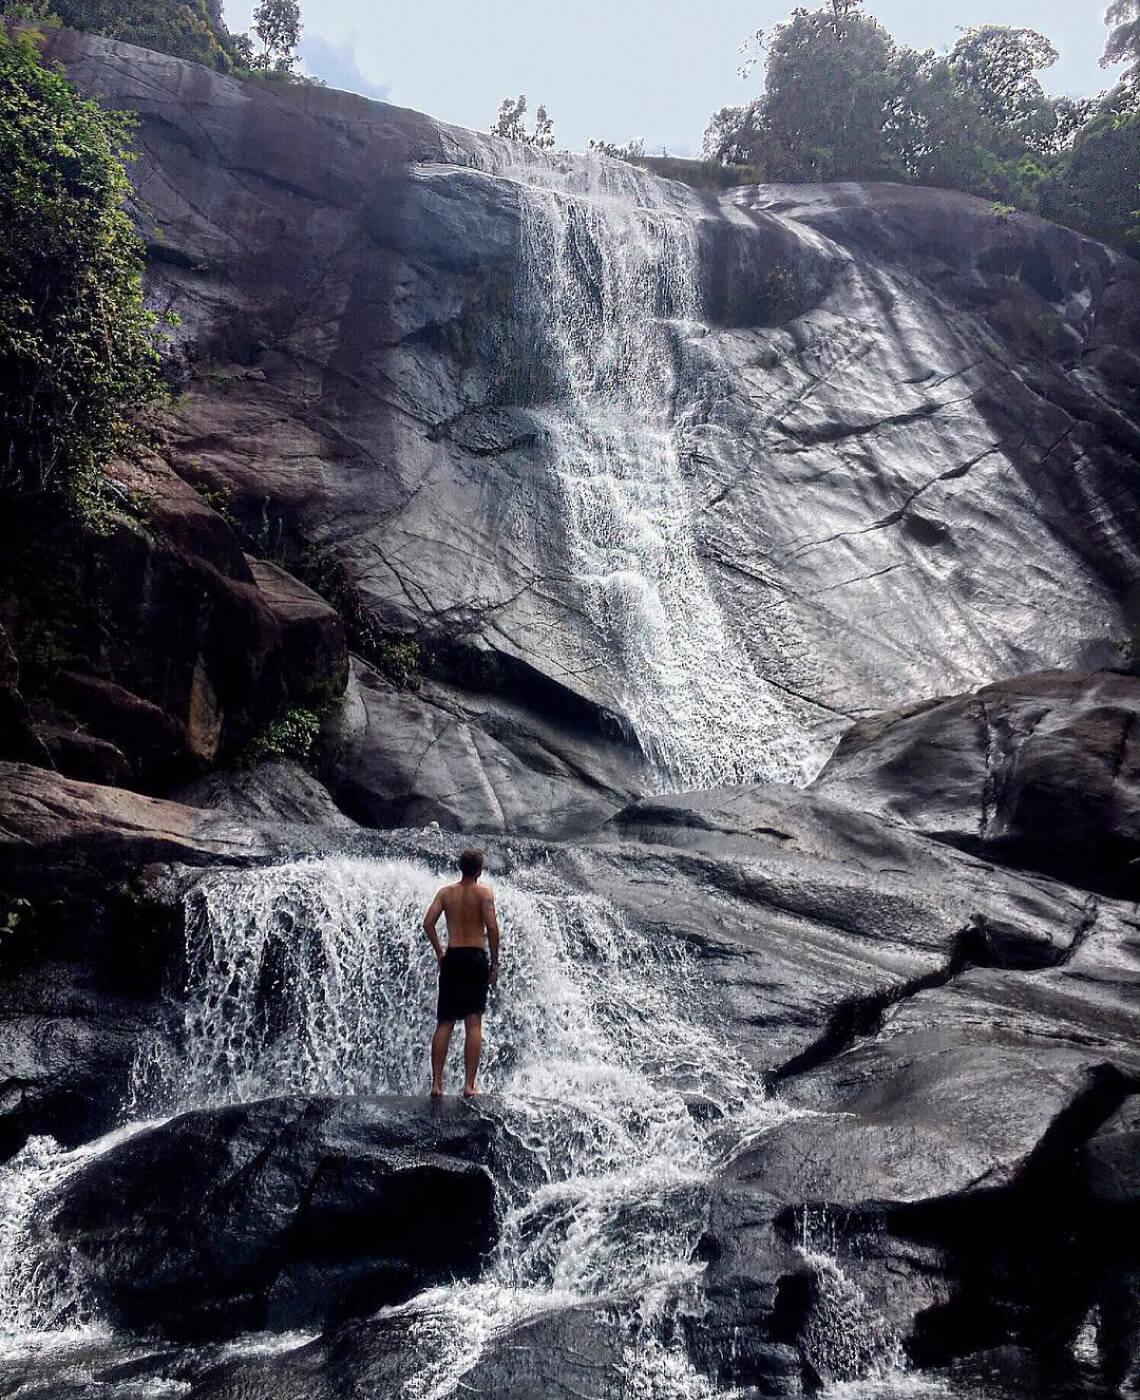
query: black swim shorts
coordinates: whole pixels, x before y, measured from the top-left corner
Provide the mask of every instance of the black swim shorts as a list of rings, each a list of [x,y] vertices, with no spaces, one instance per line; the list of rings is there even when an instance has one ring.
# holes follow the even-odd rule
[[[485,1012],[490,978],[490,961],[485,949],[472,947],[460,947],[447,949],[441,966],[437,1017],[437,1021],[456,1021],[471,1015],[481,1015]]]

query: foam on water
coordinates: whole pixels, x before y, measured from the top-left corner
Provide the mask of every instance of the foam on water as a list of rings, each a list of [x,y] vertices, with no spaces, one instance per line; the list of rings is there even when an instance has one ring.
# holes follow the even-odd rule
[[[108,1335],[99,1323],[68,1262],[57,1250],[42,1250],[39,1230],[40,1212],[71,1176],[92,1160],[156,1124],[144,1120],[131,1123],[71,1151],[65,1150],[51,1137],[34,1137],[0,1169],[0,1353],[7,1358],[48,1348],[77,1348],[99,1340]]]
[[[784,1119],[789,1111],[766,1097],[758,1077],[716,1031],[712,1009],[704,1008],[698,966],[681,941],[646,937],[603,900],[567,889],[540,868],[496,884],[503,938],[503,975],[486,1024],[482,1085],[504,1132],[516,1141],[514,1176],[501,1183],[500,1246],[480,1281],[430,1290],[387,1314],[410,1327],[419,1368],[405,1385],[408,1400],[440,1400],[455,1395],[489,1343],[520,1322],[583,1301],[604,1301],[624,1318],[629,1340],[623,1363],[628,1394],[702,1400],[715,1392],[692,1368],[678,1339],[680,1317],[697,1305],[695,1249],[703,1230],[707,1181],[739,1147]],[[420,924],[440,876],[408,860],[327,859],[297,861],[255,871],[210,873],[187,897],[186,983],[171,1002],[171,1025],[139,1054],[132,1090],[132,1126],[70,1154],[38,1139],[0,1175],[0,1324],[13,1334],[93,1322],[78,1270],[38,1245],[37,1219],[69,1174],[161,1115],[282,1093],[423,1094],[428,1086],[427,1039],[434,1021],[436,963]],[[821,1323],[820,1348],[827,1328],[866,1329],[866,1316],[837,1306]],[[460,1073],[456,1046],[450,1068],[454,1092]],[[812,1264],[825,1276],[832,1263],[823,1256]]]

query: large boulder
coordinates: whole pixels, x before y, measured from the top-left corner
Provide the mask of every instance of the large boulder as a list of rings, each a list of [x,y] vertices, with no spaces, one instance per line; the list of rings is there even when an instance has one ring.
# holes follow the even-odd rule
[[[887,817],[1000,863],[1025,865],[1079,886],[1136,897],[1140,882],[1140,678],[1112,673],[1083,674],[1043,673],[988,685],[972,694],[937,700],[878,715],[852,726],[814,785],[822,795]]]
[[[321,710],[342,693],[348,675],[344,625],[334,609],[278,567],[245,557],[230,523],[158,459],[115,465],[114,484],[131,506],[112,513],[105,530],[90,530],[64,518],[5,537],[0,576],[0,619],[7,622],[8,653],[19,663],[22,709],[0,735],[0,756],[44,762],[70,777],[162,793],[241,751],[258,732],[292,706]]]
[[[699,954],[707,1014],[800,1113],[781,1119],[738,1152],[713,1185],[702,1254],[708,1310],[690,1338],[695,1359],[725,1384],[769,1386],[788,1373],[788,1347],[801,1383],[848,1379],[911,1353],[927,1363],[1014,1340],[1047,1369],[1074,1339],[1099,1296],[1111,1298],[1121,1318],[1115,1336],[1129,1336],[1134,1251],[1111,1252],[1086,1191],[1072,1180],[1073,1161],[1140,1074],[1140,987],[1132,906],[990,862],[813,791],[754,788],[677,795],[633,804],[593,838],[560,855],[560,866],[664,938],[683,937]],[[1119,1149],[1090,1146],[1089,1168],[1116,1190],[1130,1190]]]
[[[190,1113],[140,1133],[94,1158],[64,1184],[44,1209],[43,1230],[105,1316],[132,1329],[159,1329],[182,1337],[231,1335],[245,1330],[321,1325],[332,1316],[402,1300],[429,1285],[475,1274],[496,1239],[495,1190],[489,1169],[494,1127],[472,1104],[392,1099],[285,1099]]]
[[[401,827],[438,822],[444,829],[567,837],[596,827],[649,787],[650,775],[639,756],[600,729],[594,717],[544,716],[520,703],[438,681],[423,681],[414,691],[390,681],[354,658],[352,679],[344,702],[326,725],[321,769],[341,805],[366,825]]]

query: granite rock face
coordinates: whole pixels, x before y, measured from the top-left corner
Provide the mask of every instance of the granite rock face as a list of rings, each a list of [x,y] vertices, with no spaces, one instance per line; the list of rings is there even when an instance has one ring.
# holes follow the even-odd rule
[[[1129,596],[1138,568],[1136,477],[1140,267],[1100,245],[1027,216],[997,217],[984,200],[889,185],[742,189],[713,200],[621,165],[537,155],[394,108],[319,89],[239,83],[160,55],[60,32],[49,42],[83,90],[138,115],[137,215],[150,243],[152,294],[184,317],[180,354],[194,372],[166,454],[179,473],[227,496],[231,513],[287,564],[307,552],[333,559],[377,629],[418,639],[429,677],[516,704],[519,664],[544,681],[521,700],[531,719],[558,729],[637,732],[622,651],[587,596],[589,565],[568,543],[565,474],[550,411],[576,422],[559,389],[543,265],[526,262],[538,190],[559,188],[571,202],[603,188],[627,209],[646,208],[692,232],[697,318],[663,326],[674,350],[668,432],[685,481],[676,501],[709,597],[744,665],[781,697],[816,760],[848,718],[1037,668],[1115,665],[1132,623]],[[562,825],[568,795],[545,764],[546,742],[533,764],[548,831]],[[420,805],[446,821],[484,821],[485,800],[456,815],[430,786]],[[583,225],[604,263],[605,212]],[[467,734],[484,767],[496,734]],[[413,811],[399,774],[389,801]]]
[[[38,763],[80,780],[160,794],[236,756],[257,733],[291,707],[321,708],[344,691],[348,662],[344,626],[334,608],[274,565],[246,557],[230,524],[165,464],[153,458],[112,467],[113,488],[135,502],[131,510],[112,511],[106,531],[83,530],[64,520],[27,539],[4,530],[4,563],[0,573],[0,619],[4,619],[15,676],[7,690],[11,719],[0,734],[0,757]]]
[[[1140,1080],[1140,967],[1134,906],[982,859],[883,816],[833,802],[824,791],[759,788],[676,795],[637,803],[562,857],[565,869],[664,937],[680,936],[699,951],[709,1019],[726,1030],[786,1103],[809,1112],[785,1120],[736,1154],[712,1188],[702,1257],[709,1310],[689,1340],[697,1363],[725,1384],[771,1386],[788,1347],[799,1360],[793,1374],[805,1387],[852,1378],[894,1348],[927,1365],[1015,1340],[1047,1375],[1057,1369],[1092,1310],[1107,1319],[1099,1335],[1104,1372],[1122,1376],[1135,1361],[1135,1250],[1118,1242],[1134,1207],[1129,1169],[1117,1170],[1130,1142],[1127,1112]],[[835,1347],[836,1307],[852,1343]]]
[[[1038,869],[1076,885],[1136,897],[1140,882],[1140,681],[1124,675],[1043,673],[986,686],[975,693],[888,712],[854,725],[814,785],[822,794],[883,815],[988,858]]]
[[[159,1329],[185,1337],[214,1337],[268,1327],[284,1329],[322,1323],[337,1315],[400,1301],[428,1285],[474,1274],[496,1236],[493,1180],[484,1163],[491,1156],[492,1125],[473,1105],[397,1099],[312,1099],[282,1099],[187,1114],[133,1137],[102,1155],[67,1182],[47,1212],[47,1230],[109,1318],[138,1331]]]

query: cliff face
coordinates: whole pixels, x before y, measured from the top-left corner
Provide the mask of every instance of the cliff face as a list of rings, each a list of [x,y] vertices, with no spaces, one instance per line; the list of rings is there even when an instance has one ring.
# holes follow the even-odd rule
[[[812,1394],[823,1384],[955,1361],[1020,1391],[1139,1375],[1137,886],[1140,680],[1120,668],[1137,621],[1140,267],[1074,234],[955,195],[886,186],[739,190],[714,201],[617,163],[538,155],[341,93],[231,81],[163,56],[57,31],[47,43],[82,89],[139,115],[136,216],[150,247],[150,296],[182,317],[169,365],[184,387],[159,461],[116,464],[119,490],[148,504],[67,558],[68,658],[43,694],[21,694],[27,599],[1,600],[0,789],[0,1158],[0,1308],[0,1335],[67,1327],[91,1310],[120,1329],[83,1344],[91,1384],[179,1385],[198,1398],[375,1394],[604,1395]],[[486,845],[504,928],[503,972],[490,1017],[482,1107],[421,1100],[437,970],[419,923],[443,870],[472,838]],[[284,762],[226,773],[228,759],[286,710],[319,710],[348,688],[323,730],[320,777]],[[63,1393],[79,1354],[0,1347],[0,1394]],[[217,1352],[235,1330],[324,1328],[311,1347]]]
[[[477,824],[556,829],[647,789],[635,753],[619,759],[623,732],[688,783],[810,773],[847,720],[871,710],[1037,668],[1120,664],[1140,546],[1136,454],[1140,447],[1140,266],[1066,230],[953,193],[888,186],[735,190],[716,202],[615,163],[535,156],[412,113],[325,90],[234,82],[173,59],[62,32],[50,42],[81,89],[138,115],[137,214],[150,248],[152,297],[182,315],[177,353],[193,371],[168,444],[174,469],[218,494],[266,554],[336,564],[380,631],[416,638],[427,678],[409,716],[405,699],[366,678],[342,741],[356,810],[457,819],[444,784],[417,796],[417,767],[371,749],[367,731],[401,734],[395,748],[418,754],[449,732],[467,789],[493,793],[472,815]],[[756,721],[709,756],[692,735],[720,730],[751,694]]]

